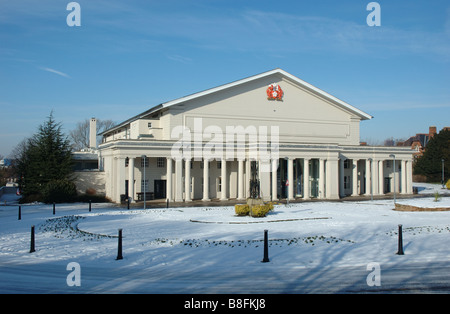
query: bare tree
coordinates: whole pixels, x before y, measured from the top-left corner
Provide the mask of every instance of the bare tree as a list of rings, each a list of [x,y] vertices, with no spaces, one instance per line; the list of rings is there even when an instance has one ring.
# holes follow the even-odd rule
[[[85,148],[89,148],[89,139],[90,119],[85,119],[84,121],[78,122],[75,129],[70,132],[69,137],[71,141],[72,145],[72,151],[79,151]],[[100,133],[114,126],[115,122],[111,120],[97,120],[97,127],[96,134]],[[100,142],[101,138],[97,136],[97,145]]]

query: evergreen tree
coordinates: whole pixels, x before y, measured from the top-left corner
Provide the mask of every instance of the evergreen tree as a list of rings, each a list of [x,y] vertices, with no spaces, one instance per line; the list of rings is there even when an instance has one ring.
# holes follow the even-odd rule
[[[427,145],[424,154],[417,161],[414,168],[414,173],[420,175],[426,175],[428,182],[437,182],[441,183],[442,177],[442,159],[444,159],[445,177],[445,181],[449,179],[450,173],[450,130],[442,130],[437,134],[429,141]]]
[[[64,182],[74,190],[74,185],[71,179],[72,169],[72,160],[70,143],[68,139],[62,132],[60,123],[55,123],[52,111],[46,122],[39,126],[37,133],[23,143],[16,161],[16,167],[19,177],[19,185],[25,201],[52,201],[52,191],[49,191],[49,186],[54,186],[55,181]],[[45,193],[47,199],[42,199]]]

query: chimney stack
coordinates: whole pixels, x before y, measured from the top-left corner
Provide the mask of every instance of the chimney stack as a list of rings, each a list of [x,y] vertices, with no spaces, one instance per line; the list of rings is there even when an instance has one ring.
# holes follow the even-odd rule
[[[98,148],[97,147],[97,138],[96,140],[97,132],[97,119],[95,118],[91,118],[90,121],[89,140],[89,148],[94,149]]]
[[[437,130],[436,126],[430,126],[429,129],[429,136],[430,138],[434,137],[435,134],[436,136]]]

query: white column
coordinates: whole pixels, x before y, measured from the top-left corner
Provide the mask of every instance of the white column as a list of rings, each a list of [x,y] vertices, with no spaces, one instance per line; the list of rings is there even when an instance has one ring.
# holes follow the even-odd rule
[[[238,163],[238,200],[243,200],[244,198],[244,160],[239,160]]]
[[[371,186],[372,182],[371,181],[371,163],[369,159],[366,159],[365,164],[365,180],[366,186],[365,195],[371,195]]]
[[[125,159],[123,158],[117,157],[116,162],[117,175],[116,180],[116,202],[120,204],[121,198],[120,200],[120,195],[125,194]]]
[[[345,197],[344,179],[344,164],[345,160],[344,158],[340,158],[339,161],[339,193],[340,197]]]
[[[209,194],[209,160],[205,158],[204,157],[203,164],[203,196],[202,200],[205,201],[210,201]]]
[[[293,160],[294,159],[290,158],[288,160],[288,179],[289,183],[288,190],[288,196],[289,200],[293,200],[295,199],[294,194],[294,183],[293,164]]]
[[[329,199],[339,199],[339,189],[338,185],[339,179],[339,162],[337,157],[329,157],[327,160],[327,186],[326,197]]]
[[[191,160],[190,158],[186,158],[185,163],[185,201],[187,202],[191,201]]]
[[[408,194],[412,194],[413,193],[413,189],[412,180],[413,182],[412,175],[412,162],[410,159],[407,163],[406,170],[407,168],[407,192]]]
[[[272,201],[274,201],[278,200],[277,195],[277,173],[278,163],[278,159],[273,159],[272,162],[272,183],[271,181],[272,187]]]
[[[175,159],[175,201],[178,202],[182,202],[183,200],[183,190],[182,171],[182,159]]]
[[[172,192],[172,159],[168,157],[166,161],[167,166],[166,179],[166,199],[170,201],[170,202],[173,201]]]
[[[378,160],[373,160],[371,170],[373,171],[372,176],[372,184],[373,194],[375,195],[379,195],[378,189],[379,189],[378,179],[379,177],[378,172],[379,174],[378,164]]]
[[[358,161],[357,159],[353,159],[352,162],[352,196],[358,196]]]
[[[225,158],[224,157],[221,161],[221,195],[220,200],[224,201],[228,200],[227,193],[228,182],[227,177],[227,162]]]
[[[377,163],[379,163],[378,168],[378,182],[379,188],[378,186],[379,194],[382,195],[384,194],[384,162],[385,161],[381,160]]]
[[[401,192],[402,194],[406,194],[407,190],[406,191],[407,186],[406,181],[406,160],[401,160]]]
[[[310,190],[309,171],[309,164],[310,158],[304,158],[304,165],[303,170],[304,168],[303,185],[303,199],[306,200],[310,199]]]
[[[323,199],[325,198],[324,191],[324,182],[325,174],[324,163],[324,159],[320,157],[319,162],[319,199]]]
[[[130,199],[131,197],[131,202],[135,203],[135,199],[134,178],[134,169],[135,159],[133,158],[129,158],[128,169],[129,167],[129,176],[128,192]]]

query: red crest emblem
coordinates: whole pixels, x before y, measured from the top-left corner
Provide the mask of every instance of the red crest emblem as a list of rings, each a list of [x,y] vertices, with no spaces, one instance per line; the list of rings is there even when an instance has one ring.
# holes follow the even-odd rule
[[[278,84],[272,83],[274,84],[269,85],[269,86],[266,91],[268,99],[269,100],[276,100],[281,101],[283,97],[284,92]]]

